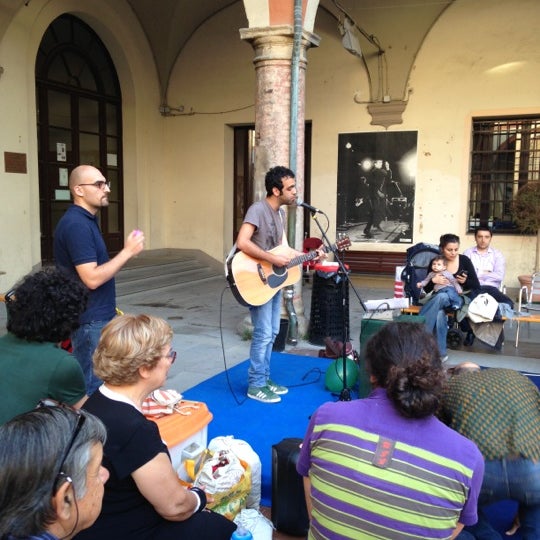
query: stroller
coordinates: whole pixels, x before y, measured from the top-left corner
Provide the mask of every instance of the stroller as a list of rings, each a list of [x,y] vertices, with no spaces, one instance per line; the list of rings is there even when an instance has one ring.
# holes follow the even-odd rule
[[[401,278],[404,284],[404,292],[405,296],[411,299],[412,305],[421,305],[421,290],[417,288],[416,284],[424,279],[430,271],[431,261],[435,256],[441,254],[438,245],[420,242],[407,249],[406,254],[406,265],[402,271]],[[448,319],[449,329],[447,335],[447,344],[449,348],[455,349],[461,346],[463,339],[454,309],[447,312],[451,315]]]

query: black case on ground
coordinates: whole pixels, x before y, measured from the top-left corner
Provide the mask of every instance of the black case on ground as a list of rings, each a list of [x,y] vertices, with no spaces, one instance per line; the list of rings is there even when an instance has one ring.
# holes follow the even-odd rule
[[[294,536],[306,536],[309,528],[309,521],[306,508],[303,484],[303,480],[296,470],[296,464],[298,460],[302,438],[285,438],[279,443],[272,446],[272,496],[271,515],[272,523],[278,531]]]

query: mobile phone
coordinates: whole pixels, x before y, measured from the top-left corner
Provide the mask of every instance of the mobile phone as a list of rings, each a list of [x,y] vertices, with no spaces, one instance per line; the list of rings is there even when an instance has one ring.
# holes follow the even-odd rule
[[[468,275],[468,271],[464,270],[459,274],[462,276],[466,277]]]

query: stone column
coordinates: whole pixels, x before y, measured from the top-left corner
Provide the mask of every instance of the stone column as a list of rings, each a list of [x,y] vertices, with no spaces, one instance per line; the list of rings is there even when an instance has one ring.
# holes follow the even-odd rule
[[[241,38],[251,43],[254,49],[254,62],[256,73],[255,130],[254,196],[256,201],[265,197],[264,177],[267,170],[276,165],[290,166],[289,146],[291,111],[291,74],[294,33],[293,27],[289,24],[239,30]],[[299,196],[303,198],[304,188],[305,85],[305,75],[307,63],[306,52],[309,47],[318,45],[320,40],[315,34],[303,31],[300,51],[298,82],[298,105],[296,116],[293,121],[297,122],[296,168],[295,173]],[[298,315],[299,331],[305,334],[306,328],[300,283],[295,286],[294,304]],[[302,243],[303,219],[296,219],[295,249],[301,250]],[[295,207],[289,207],[288,211],[295,211]]]
[[[293,27],[288,24],[263,28],[240,29],[241,38],[251,43],[255,51],[254,62],[256,73],[255,130],[255,201],[266,195],[264,187],[264,175],[270,167],[278,165],[288,166],[289,162],[290,101],[291,93],[291,64],[293,44]],[[296,175],[300,193],[303,194],[305,97],[306,50],[313,45],[318,45],[319,39],[313,34],[303,32],[299,68],[298,93],[299,97],[296,121],[298,125],[297,168]]]

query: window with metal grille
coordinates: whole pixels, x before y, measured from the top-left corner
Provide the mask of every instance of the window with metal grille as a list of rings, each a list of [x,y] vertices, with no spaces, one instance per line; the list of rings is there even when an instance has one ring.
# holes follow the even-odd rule
[[[540,115],[493,118],[473,118],[468,230],[472,231],[479,225],[487,225],[500,232],[519,232],[512,215],[512,202],[519,188],[531,181],[538,181],[540,177]]]

